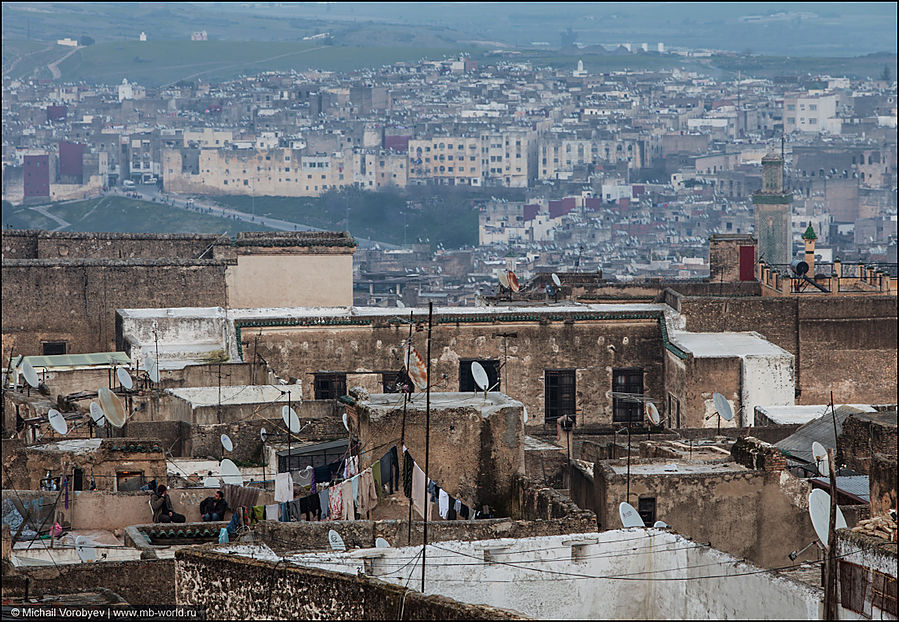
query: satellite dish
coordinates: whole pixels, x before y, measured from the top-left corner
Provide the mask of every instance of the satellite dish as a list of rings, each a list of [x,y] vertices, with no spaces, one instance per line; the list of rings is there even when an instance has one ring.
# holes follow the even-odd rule
[[[518,292],[520,287],[519,282],[516,276],[513,271],[508,271],[507,279],[509,283],[509,286],[513,292]]]
[[[653,526],[655,528],[662,529],[666,529],[669,527],[665,522],[661,521],[656,521]]]
[[[723,420],[730,421],[733,419],[733,411],[728,401],[722,394],[715,392],[713,395],[713,400],[716,410]]]
[[[651,402],[647,402],[647,413],[649,418],[654,425],[659,425],[661,420],[660,415],[656,406]]]
[[[263,426],[260,430],[260,438],[263,443],[266,442],[268,434],[266,430]]]
[[[81,534],[75,538],[75,547],[78,555],[82,562],[94,562],[97,560],[96,551],[91,540]]]
[[[339,534],[335,530],[331,529],[328,534],[329,543],[331,547],[334,551],[346,551],[346,546],[343,540]]]
[[[211,476],[204,479],[204,483],[203,484],[204,488],[216,488],[220,487],[220,480],[217,478]]]
[[[90,407],[90,416],[94,423],[94,424],[101,428],[106,422],[105,416],[102,408],[99,404],[95,402],[91,402]]]
[[[396,302],[396,306],[399,308],[405,308],[406,306],[402,301],[398,300]]]
[[[428,381],[427,368],[423,359],[416,349],[407,345],[404,350],[405,358],[408,362],[408,374],[410,378],[419,389],[423,391],[427,389]]]
[[[489,380],[486,372],[482,365],[476,361],[471,362],[471,373],[476,384],[480,389],[486,391],[489,386]]]
[[[148,355],[144,359],[144,367],[151,381],[158,384],[160,378],[158,366],[157,362],[152,356]]]
[[[294,409],[286,405],[282,406],[282,419],[290,432],[295,434],[299,432],[300,428],[299,420],[297,414]]]
[[[809,512],[814,529],[819,539],[826,548],[828,546],[829,523],[831,498],[828,493],[820,489],[814,489],[809,494],[808,500],[809,504]],[[838,506],[837,508],[835,529],[847,528],[846,520]]]
[[[131,390],[133,386],[133,381],[129,373],[123,367],[119,367],[116,371],[116,375],[118,380],[122,387],[127,390]]]
[[[348,416],[346,412],[345,411],[342,415],[342,421],[344,426],[347,431],[349,431],[348,422]]]
[[[240,471],[233,461],[229,459],[223,459],[220,464],[220,469],[223,483],[241,486],[243,485],[243,477]]]
[[[110,424],[120,429],[125,423],[125,410],[119,398],[108,389],[102,386],[98,391],[98,397],[106,418]]]
[[[376,540],[375,544],[376,548],[390,548],[390,545],[388,541],[382,537],[377,537]]]
[[[636,509],[628,503],[622,501],[619,506],[619,513],[622,523],[625,528],[636,527],[646,527],[642,519]]]
[[[24,361],[21,368],[22,372],[27,383],[33,388],[38,388],[39,384],[39,380],[38,376],[33,367],[28,361]]]
[[[528,422],[528,415],[527,410],[525,406],[523,406],[523,422],[526,423]]]
[[[561,281],[560,279],[556,273],[551,273],[551,278],[556,287],[561,287]]]
[[[49,423],[54,430],[61,435],[67,434],[68,428],[66,421],[59,411],[50,408],[48,415]]]
[[[222,446],[225,450],[230,452],[233,451],[233,444],[231,440],[228,435],[222,434],[220,438]]]
[[[500,271],[498,275],[498,279],[501,285],[505,288],[510,289],[510,284],[508,274],[506,271]]]
[[[816,441],[812,443],[812,451],[813,459],[816,463],[819,474],[826,477],[829,475],[829,464],[827,450],[819,443]]]

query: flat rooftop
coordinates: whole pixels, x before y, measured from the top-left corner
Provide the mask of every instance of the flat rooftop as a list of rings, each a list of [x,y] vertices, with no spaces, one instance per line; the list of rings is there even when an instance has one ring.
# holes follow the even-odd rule
[[[830,404],[824,405],[801,405],[779,406],[760,406],[756,407],[757,412],[762,414],[773,423],[782,424],[805,424],[826,414],[830,411]],[[869,405],[857,404],[836,404],[834,408],[840,408],[843,406],[850,406],[867,413],[872,413],[876,410]]]
[[[691,354],[696,358],[728,358],[749,356],[786,357],[793,358],[790,353],[765,339],[757,333],[753,332],[693,333],[689,332],[672,331],[669,335],[671,342],[686,352]]]
[[[667,475],[720,474],[748,471],[745,467],[734,462],[705,462],[676,460],[661,460],[650,463],[639,463],[630,465],[630,475]],[[626,475],[628,471],[627,466],[615,464],[609,466],[615,474]]]
[[[458,392],[432,392],[430,398],[430,407],[432,411],[446,409],[468,409],[480,412],[482,417],[486,418],[501,408],[511,407],[524,408],[522,403],[509,397],[502,392],[486,392],[486,399],[484,393]],[[394,413],[398,406],[402,406],[403,400],[403,394],[390,393],[392,394],[371,394],[368,400],[361,400],[356,403],[360,406],[369,410],[372,420]],[[423,410],[426,406],[426,396],[424,392],[411,394],[408,407],[415,410]]]
[[[219,390],[218,386],[167,389],[167,392],[190,403],[192,407],[204,407],[222,405],[232,405],[288,402],[288,396],[292,403],[300,403],[302,395],[300,384],[292,385],[242,385],[222,386]],[[219,402],[219,391],[221,391],[221,402]],[[290,391],[290,396],[285,392]]]

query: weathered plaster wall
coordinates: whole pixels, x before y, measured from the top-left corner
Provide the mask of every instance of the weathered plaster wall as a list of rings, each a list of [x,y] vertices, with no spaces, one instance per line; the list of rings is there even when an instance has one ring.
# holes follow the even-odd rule
[[[236,266],[228,268],[226,278],[228,289],[228,304],[233,308],[258,307],[335,306],[349,306],[353,304],[352,291],[353,256],[349,253],[306,255],[290,254],[268,255],[238,255]]]
[[[792,357],[765,356],[747,355],[742,358],[741,399],[739,416],[735,407],[734,425],[753,426],[755,407],[761,405],[793,405],[795,397],[795,384]]]

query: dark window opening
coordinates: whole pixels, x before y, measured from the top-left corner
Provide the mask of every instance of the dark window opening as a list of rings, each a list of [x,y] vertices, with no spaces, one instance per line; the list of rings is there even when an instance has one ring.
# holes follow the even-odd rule
[[[346,373],[316,373],[314,376],[314,399],[319,400],[336,399],[346,394]]]
[[[545,426],[554,426],[557,419],[561,416],[570,414],[574,415],[576,411],[576,393],[575,370],[545,370]]]
[[[461,359],[459,363],[459,392],[472,392],[480,390],[474,381],[471,369],[471,364],[476,361],[481,364],[487,374],[489,391],[500,391],[500,364],[499,360],[470,359]]]
[[[73,491],[79,491],[83,490],[83,478],[84,474],[83,469],[75,468],[73,474]]]
[[[42,342],[42,355],[65,355],[67,352],[67,342],[63,341],[55,341],[51,342]]]
[[[613,393],[625,393],[643,396],[643,377],[644,371],[640,369],[613,369],[612,389]],[[643,413],[643,402],[620,397],[613,397],[613,422],[641,422]]]
[[[341,459],[347,453],[348,439],[341,440],[291,448],[289,459],[287,450],[279,451],[277,455],[278,459],[278,472],[288,472],[288,463],[291,471],[302,470],[309,466],[315,467],[324,466]]]
[[[656,498],[652,497],[645,498],[639,498],[638,503],[638,513],[646,526],[650,527],[653,526],[656,521]]]
[[[144,475],[142,471],[127,471],[123,472],[116,472],[116,482],[117,486],[116,490],[120,492],[125,491],[137,491],[145,484],[144,479]]]
[[[414,392],[415,388],[414,384],[404,370],[399,372],[382,372],[382,385],[384,393],[402,393],[404,384],[407,392]]]

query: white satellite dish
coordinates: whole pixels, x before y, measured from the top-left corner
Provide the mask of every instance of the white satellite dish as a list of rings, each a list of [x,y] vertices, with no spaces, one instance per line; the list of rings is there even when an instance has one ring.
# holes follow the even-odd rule
[[[108,389],[102,386],[98,391],[98,396],[107,421],[114,427],[121,428],[125,422],[125,410],[119,398]]]
[[[553,282],[556,287],[561,287],[561,281],[560,279],[556,273],[551,273],[551,278]]]
[[[722,394],[715,392],[713,395],[713,401],[717,412],[721,418],[727,421],[731,421],[734,415],[731,407],[728,401]]]
[[[61,435],[67,434],[68,428],[66,421],[59,411],[50,408],[48,415],[49,423],[54,430]]]
[[[204,479],[204,483],[203,484],[204,488],[216,488],[220,487],[220,480],[217,478],[211,476]]]
[[[97,560],[96,551],[93,545],[93,542],[83,535],[78,535],[75,540],[75,547],[78,555],[82,562],[94,562]]]
[[[348,422],[348,416],[346,412],[345,411],[342,415],[342,422],[346,430],[349,431]]]
[[[390,545],[388,541],[382,537],[377,537],[375,543],[375,547],[378,548],[390,548]]]
[[[525,406],[523,406],[523,422],[526,423],[528,422],[528,415],[527,410]]]
[[[144,359],[144,367],[151,381],[155,383],[159,383],[160,378],[157,360],[155,360],[152,356],[148,355]]]
[[[231,440],[228,435],[222,434],[220,438],[222,446],[225,450],[230,452],[233,451],[233,444]]]
[[[817,467],[819,474],[826,477],[829,475],[829,466],[827,450],[819,443],[816,441],[812,443],[812,455]]]
[[[831,498],[828,493],[820,489],[815,489],[810,492],[808,497],[809,507],[809,512],[814,529],[819,539],[825,547],[828,547],[829,523]],[[841,511],[837,506],[835,529],[847,528],[847,523]]]
[[[295,434],[299,432],[300,428],[299,418],[293,408],[286,405],[282,406],[282,419],[290,432]]]
[[[39,384],[39,380],[38,376],[33,367],[28,361],[24,361],[21,367],[22,372],[25,379],[28,384],[33,388],[38,388]]]
[[[266,430],[263,426],[260,430],[260,438],[263,443],[266,442],[268,434]]]
[[[406,306],[402,301],[398,300],[396,302],[396,306],[399,308],[405,308]]]
[[[503,270],[498,273],[498,279],[501,285],[506,289],[510,289],[509,277],[507,272]]]
[[[480,389],[486,391],[489,386],[489,380],[486,372],[482,365],[476,361],[471,362],[471,373],[476,384]]]
[[[659,425],[660,421],[661,421],[659,412],[656,406],[651,402],[647,402],[647,413],[649,418],[654,425]]]
[[[339,534],[335,530],[331,529],[328,534],[329,543],[331,547],[334,551],[346,551],[346,546],[343,540]]]
[[[655,528],[662,529],[666,529],[669,527],[665,522],[661,521],[656,521],[653,526]]]
[[[625,528],[636,527],[646,527],[642,519],[636,509],[628,503],[622,501],[619,506],[619,513],[622,523]]]
[[[240,486],[243,486],[243,477],[240,471],[233,461],[229,459],[223,459],[220,464],[220,470],[223,483]]]
[[[129,373],[123,367],[119,367],[116,371],[116,375],[118,380],[122,387],[127,390],[131,390],[133,386],[133,381]]]
[[[97,403],[92,401],[90,405],[90,416],[96,426],[101,427],[106,423],[105,416],[102,407]]]

